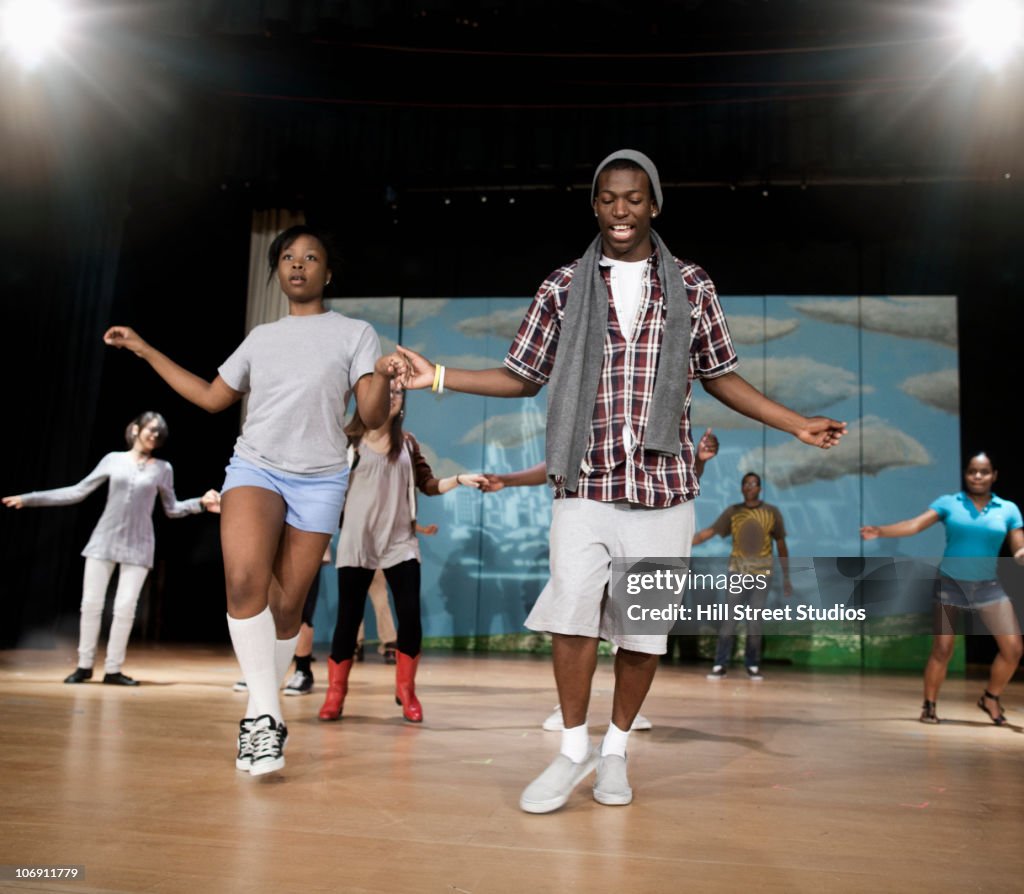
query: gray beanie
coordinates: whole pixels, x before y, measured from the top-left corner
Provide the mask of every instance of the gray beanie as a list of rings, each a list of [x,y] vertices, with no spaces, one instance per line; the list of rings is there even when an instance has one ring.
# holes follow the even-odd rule
[[[596,194],[598,177],[603,169],[613,161],[622,159],[633,162],[641,167],[647,175],[649,179],[654,200],[659,210],[663,208],[663,197],[657,168],[649,157],[643,153],[633,149],[622,149],[612,153],[603,160],[596,168],[593,180],[591,194],[591,204],[595,200]]]

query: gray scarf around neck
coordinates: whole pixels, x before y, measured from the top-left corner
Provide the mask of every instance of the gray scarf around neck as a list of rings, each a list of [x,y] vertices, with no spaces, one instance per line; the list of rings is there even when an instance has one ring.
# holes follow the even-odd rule
[[[549,383],[546,435],[546,461],[548,478],[564,477],[567,491],[577,491],[582,461],[588,444],[603,362],[603,345],[608,326],[608,288],[601,273],[602,240],[598,235],[577,264],[567,297],[555,361]],[[666,305],[666,323],[658,358],[655,385],[642,448],[675,456],[680,456],[679,428],[685,404],[689,366],[690,330],[690,310],[686,287],[673,255],[655,231],[651,230],[651,240],[657,254],[658,276]]]

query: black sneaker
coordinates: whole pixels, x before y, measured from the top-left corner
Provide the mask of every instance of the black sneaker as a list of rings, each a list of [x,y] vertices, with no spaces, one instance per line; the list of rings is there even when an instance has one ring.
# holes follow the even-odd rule
[[[288,735],[287,728],[283,721],[277,723],[271,715],[262,715],[253,721],[250,734],[252,753],[250,771],[251,775],[261,775],[282,769],[285,765],[283,751]]]
[[[726,678],[726,668],[722,665],[716,664],[706,676],[706,679],[711,680],[718,680]]]
[[[746,669],[748,679],[755,682],[763,681],[764,677],[759,670],[759,666],[748,666]]]
[[[109,685],[130,686],[139,686],[139,682],[119,672],[105,674],[102,682]]]
[[[74,672],[66,677],[63,682],[66,684],[76,684],[84,682],[92,678],[93,672],[91,668],[87,668],[77,667]]]
[[[254,718],[244,718],[239,722],[238,745],[238,752],[236,758],[236,769],[247,772],[250,770],[253,756],[251,737],[252,727],[255,721]]]
[[[312,674],[297,669],[284,688],[284,695],[289,696],[297,696],[309,694],[313,691],[314,679]]]

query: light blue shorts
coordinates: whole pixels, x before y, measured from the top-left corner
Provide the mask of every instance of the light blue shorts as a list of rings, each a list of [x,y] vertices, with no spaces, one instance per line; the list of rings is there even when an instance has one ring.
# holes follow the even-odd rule
[[[257,487],[274,492],[282,497],[286,506],[286,524],[303,531],[332,534],[338,529],[340,515],[348,484],[349,468],[327,476],[315,477],[288,475],[257,466],[233,454],[226,469],[226,477],[221,490],[222,494],[233,488],[244,486]]]

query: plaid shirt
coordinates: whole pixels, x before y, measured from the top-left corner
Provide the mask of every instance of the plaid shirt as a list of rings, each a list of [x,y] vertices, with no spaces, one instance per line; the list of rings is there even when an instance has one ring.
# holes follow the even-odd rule
[[[697,497],[700,485],[694,473],[695,448],[691,438],[689,412],[694,378],[715,378],[736,369],[738,362],[713,282],[701,267],[675,259],[684,280],[691,309],[690,363],[684,411],[680,421],[681,456],[673,457],[642,448],[654,387],[658,356],[665,326],[666,304],[658,277],[656,255],[650,257],[643,276],[641,297],[632,337],[624,336],[617,321],[611,292],[609,267],[601,267],[608,290],[609,322],[604,342],[602,371],[593,415],[590,439],[584,457],[576,496],[606,502],[623,501],[651,508],[665,508]],[[538,290],[503,364],[517,375],[541,385],[547,384],[554,362],[570,284],[578,261],[553,272]],[[556,481],[555,498],[566,496],[565,481]]]

